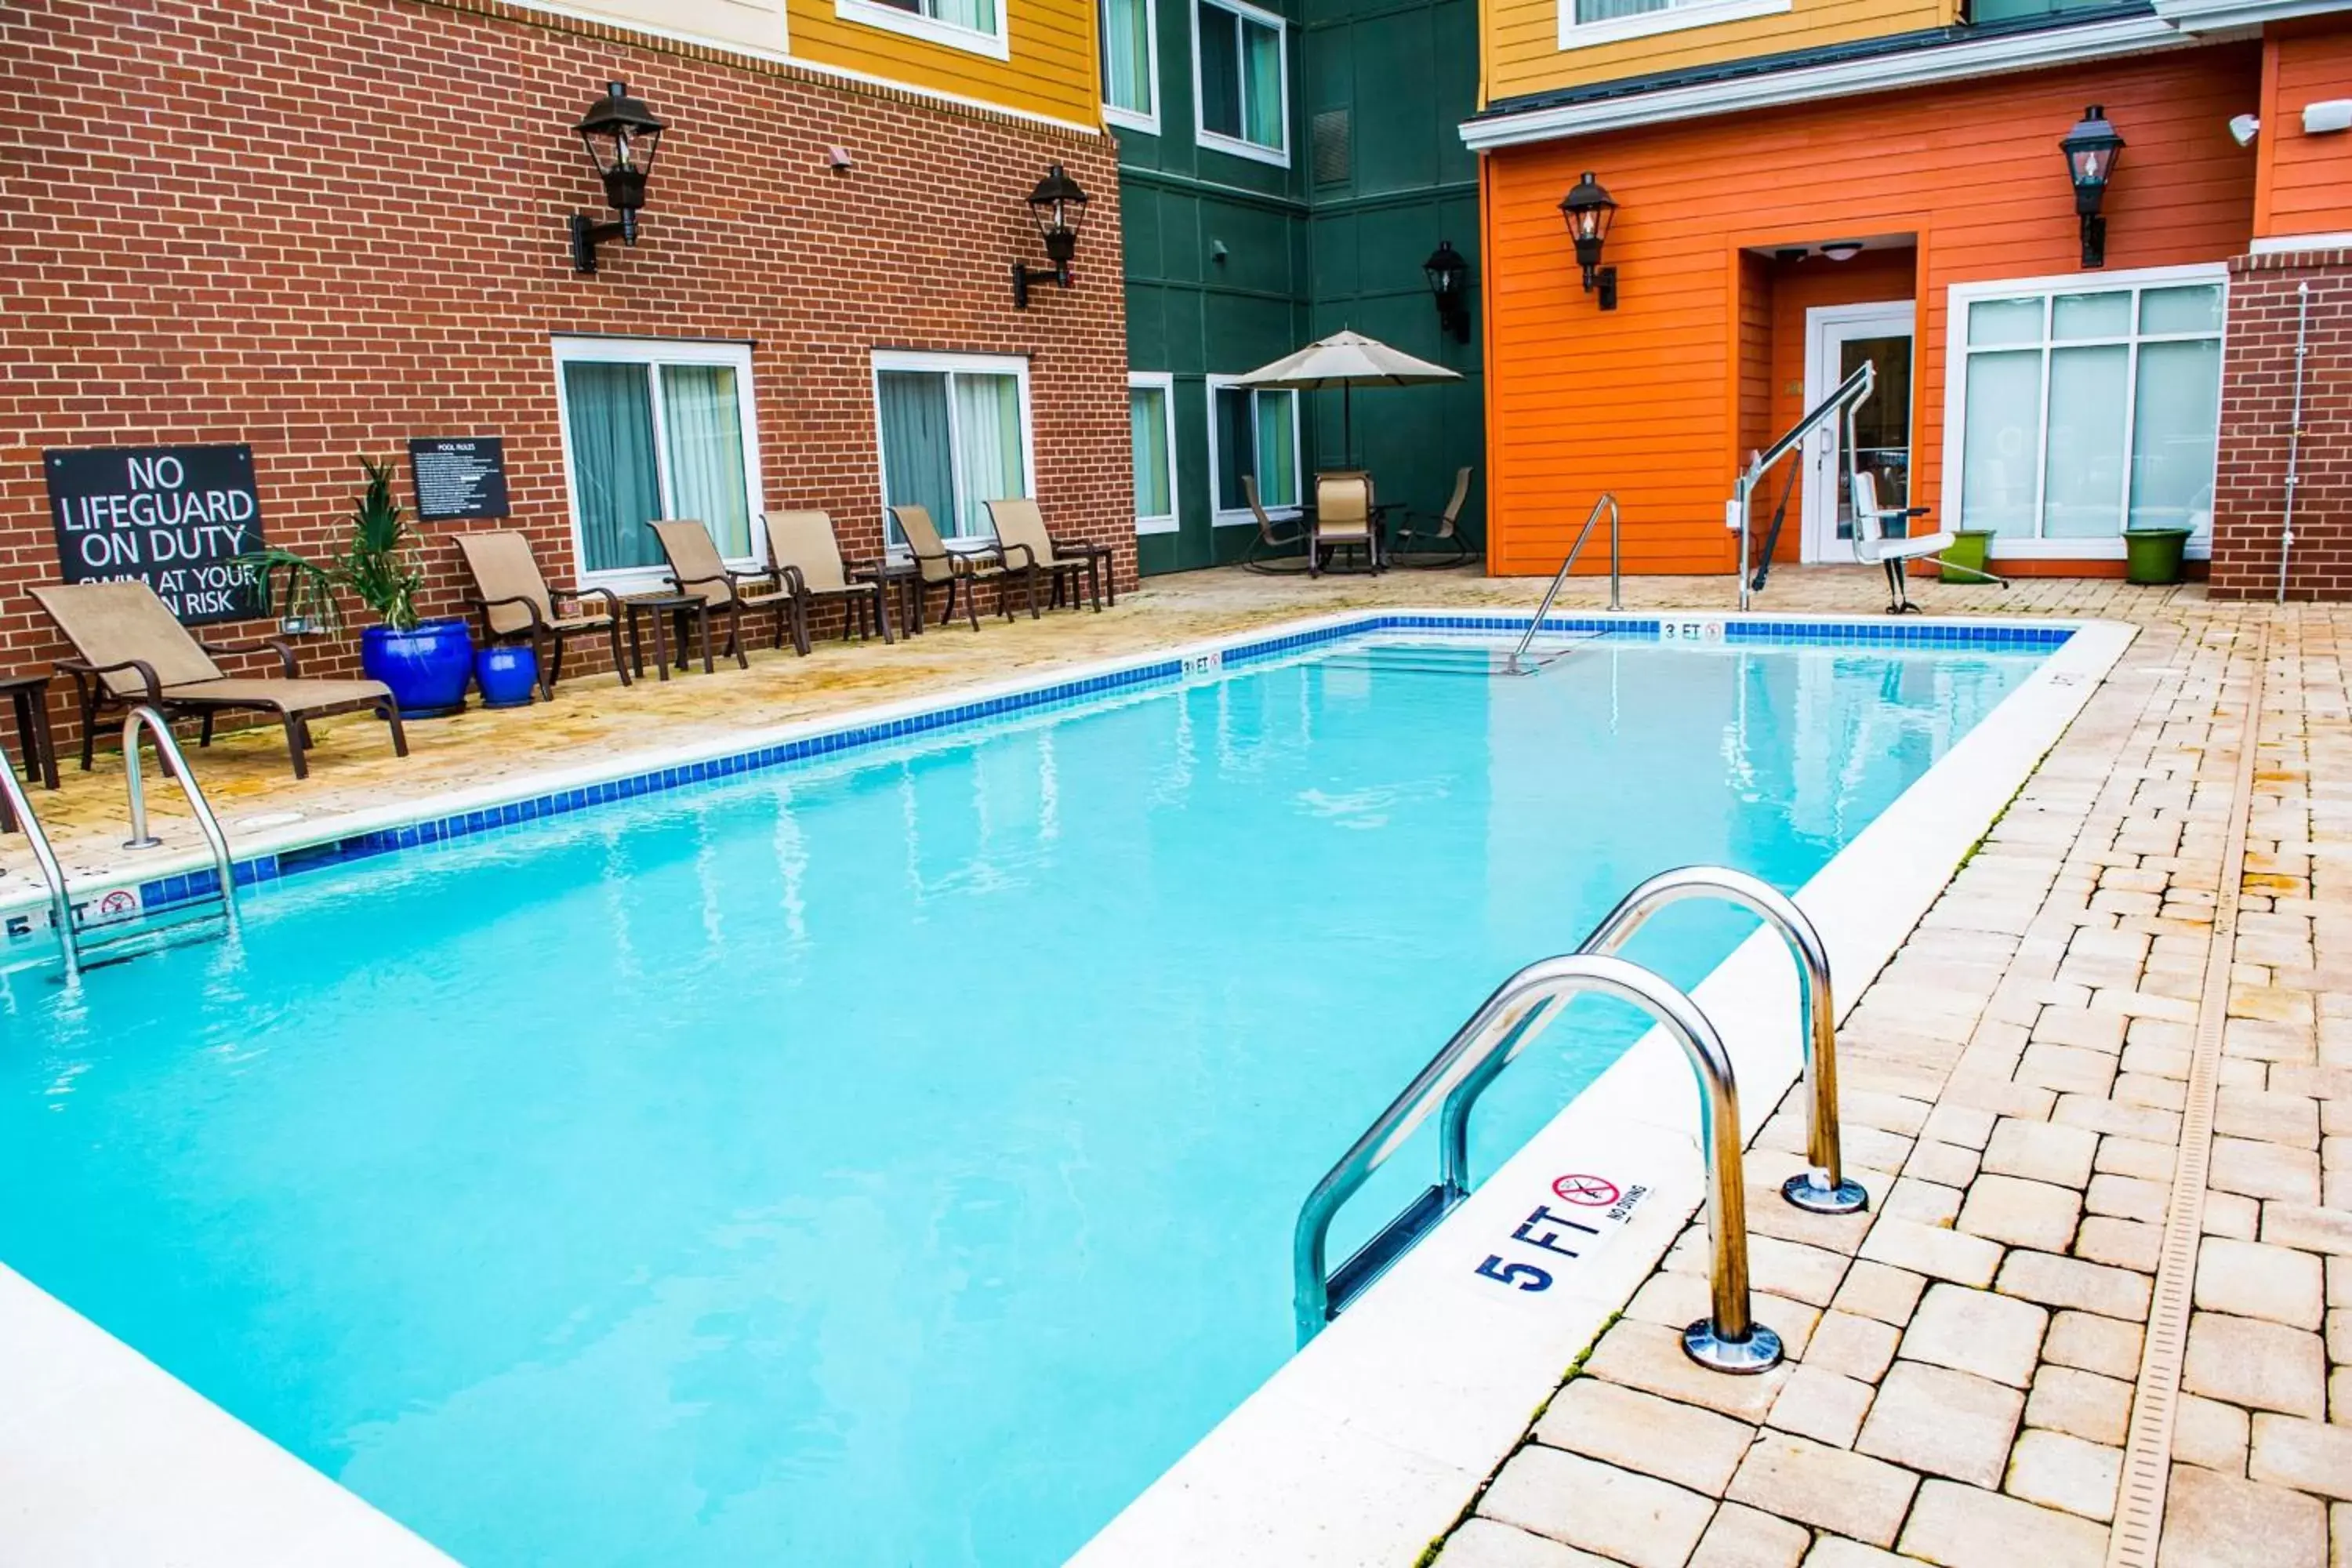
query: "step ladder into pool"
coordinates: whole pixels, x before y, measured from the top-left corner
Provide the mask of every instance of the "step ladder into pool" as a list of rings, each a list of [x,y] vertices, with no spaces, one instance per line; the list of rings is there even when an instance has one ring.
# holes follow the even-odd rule
[[[1781,1187],[1786,1201],[1814,1213],[1852,1213],[1868,1205],[1864,1188],[1843,1176],[1837,1117],[1834,1006],[1827,952],[1818,931],[1790,900],[1757,878],[1727,868],[1700,866],[1665,871],[1632,890],[1574,952],[1528,965],[1503,984],[1321,1179],[1302,1206],[1294,1229],[1295,1313],[1299,1343],[1307,1342],[1471,1194],[1467,1124],[1477,1100],[1570,999],[1587,991],[1610,995],[1643,1010],[1682,1047],[1699,1082],[1712,1268],[1712,1312],[1685,1332],[1685,1349],[1699,1363],[1725,1372],[1761,1372],[1780,1359],[1779,1339],[1749,1316],[1740,1117],[1732,1065],[1711,1022],[1682,990],[1615,954],[1654,913],[1673,903],[1701,898],[1734,903],[1759,916],[1784,940],[1801,979],[1798,1023],[1808,1085],[1809,1165]],[[1338,1268],[1328,1268],[1328,1233],[1338,1210],[1440,1105],[1439,1178]]]
[[[123,725],[123,753],[132,835],[123,847],[136,851],[162,847],[148,828],[139,736],[142,729],[152,737],[159,756],[180,784],[212,854],[215,885],[205,895],[154,919],[137,918],[89,930],[78,924],[68,882],[47,834],[11,765],[0,755],[0,793],[29,841],[47,893],[52,925],[58,940],[63,976],[71,981],[88,969],[122,962],[193,941],[217,940],[238,930],[234,865],[226,835],[162,713],[143,704],[131,710]]]

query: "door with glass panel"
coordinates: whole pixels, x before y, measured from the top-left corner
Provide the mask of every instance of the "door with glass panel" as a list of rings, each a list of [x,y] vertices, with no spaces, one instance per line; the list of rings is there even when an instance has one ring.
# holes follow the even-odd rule
[[[744,562],[753,557],[751,479],[757,468],[749,350],[740,346],[614,340],[559,340],[555,353],[580,569],[586,574],[657,571],[664,560],[648,523],[658,519],[690,519],[706,524],[724,558]]]
[[[1915,304],[1902,300],[1813,308],[1807,311],[1808,357],[1805,405],[1813,408],[1865,362],[1876,366],[1875,392],[1855,412],[1857,466],[1875,478],[1878,500],[1883,507],[1909,506]],[[1808,469],[1803,483],[1803,561],[1849,563],[1854,560],[1853,500],[1847,479],[1843,422],[1811,437]]]

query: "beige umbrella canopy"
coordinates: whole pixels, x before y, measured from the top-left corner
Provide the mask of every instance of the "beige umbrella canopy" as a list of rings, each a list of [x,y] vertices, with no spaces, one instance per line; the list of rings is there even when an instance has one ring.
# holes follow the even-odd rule
[[[1342,331],[1240,377],[1241,384],[1264,388],[1310,390],[1337,386],[1343,389],[1343,427],[1345,447],[1352,454],[1352,389],[1360,385],[1408,385],[1458,380],[1460,373],[1417,357],[1351,331]]]

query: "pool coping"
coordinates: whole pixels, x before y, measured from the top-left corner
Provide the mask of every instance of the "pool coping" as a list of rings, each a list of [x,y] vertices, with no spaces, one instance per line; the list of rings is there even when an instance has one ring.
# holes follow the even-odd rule
[[[1697,1200],[1696,1144],[1659,1106],[1692,1100],[1679,1063],[1646,1041],[1608,1070],[1309,1348],[1278,1371],[1073,1559],[1089,1564],[1412,1562],[1508,1449],[1570,1358],[1643,1279]],[[249,1568],[322,1560],[396,1568],[448,1568],[448,1556],[3,1265],[0,1271],[0,1382],[30,1392],[0,1424],[0,1519],[13,1544],[50,1542],[64,1560],[148,1560],[163,1542],[188,1568]],[[1523,631],[1529,616],[1396,608],[1299,618],[1142,653],[509,779],[488,786],[290,825],[246,838],[236,862],[240,886],[641,795],[684,788],[1107,694],[1205,679],[1360,633],[1396,630]],[[1821,642],[1856,647],[1999,644],[2050,650],[2032,675],[1811,880],[1800,897],[1822,927],[1850,1003],[1934,899],[1961,856],[2073,719],[2137,632],[2118,622],[1940,617],[1888,624],[1850,616],[1578,613],[1548,616],[1544,627],[1713,644]],[[1653,1188],[1630,1225],[1538,1321],[1463,1288],[1456,1256],[1527,1210],[1569,1148],[1584,1167],[1622,1171]],[[1738,948],[1694,994],[1716,1016],[1740,1071],[1751,1130],[1796,1075],[1796,1047],[1726,1004],[1790,1016],[1795,985],[1784,956],[1760,934]],[[77,887],[78,900],[129,885],[152,910],[203,897],[215,883],[205,856],[186,851]],[[46,947],[37,892],[0,899],[0,928]],[[1900,843],[1912,863],[1899,879],[1854,867]],[[1946,799],[1940,825],[1918,802]]]

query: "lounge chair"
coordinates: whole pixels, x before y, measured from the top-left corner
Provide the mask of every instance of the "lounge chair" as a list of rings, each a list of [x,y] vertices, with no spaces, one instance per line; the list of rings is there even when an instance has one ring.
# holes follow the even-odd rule
[[[1371,485],[1369,477],[1359,473],[1333,473],[1318,476],[1316,510],[1309,542],[1309,575],[1318,575],[1340,550],[1360,551],[1368,569],[1376,573],[1381,565],[1373,515]]]
[[[1878,503],[1874,473],[1855,468],[1850,477],[1853,515],[1853,542],[1858,562],[1883,565],[1890,593],[1889,614],[1917,613],[1919,607],[1908,598],[1906,565],[1915,560],[1966,574],[2006,587],[2005,580],[1980,568],[1944,558],[1942,552],[1957,542],[1948,531],[1916,536],[1909,533],[1911,521],[1928,514],[1927,507],[1883,507]]]
[[[389,724],[395,754],[405,757],[407,747],[397,702],[387,686],[373,680],[301,678],[294,647],[277,637],[242,646],[199,643],[142,581],[40,585],[30,592],[73,645],[80,658],[57,664],[76,684],[82,723],[81,768],[91,768],[95,728],[103,710],[150,704],[170,718],[195,717],[203,721],[202,743],[210,744],[215,717],[226,710],[275,713],[284,725],[294,777],[307,778],[308,719],[335,710],[370,707]],[[274,652],[283,667],[283,678],[246,679],[226,676],[214,656]]]
[[[622,606],[611,590],[599,588],[551,589],[527,538],[519,531],[497,531],[459,536],[457,542],[476,590],[467,602],[478,612],[484,645],[527,640],[536,655],[542,694],[551,699],[560,675],[565,647],[574,637],[593,637],[605,640],[623,685],[630,684],[629,668],[621,647]],[[568,601],[571,613],[559,613],[558,605]]]
[[[854,627],[861,637],[869,635],[868,626],[878,628],[887,643],[890,639],[881,578],[855,582],[849,578],[829,513],[822,510],[794,510],[761,515],[772,570],[785,590],[799,599],[794,626],[803,655],[809,651],[806,641],[809,615],[820,601],[840,600],[845,607],[843,637],[846,641]]]
[[[749,668],[740,626],[744,613],[773,612],[775,619],[773,646],[782,648],[788,629],[799,652],[807,653],[806,629],[800,623],[800,601],[766,573],[735,571],[726,565],[707,526],[698,521],[673,520],[650,522],[668,563],[677,593],[701,600],[699,612],[705,618],[724,613],[729,627],[728,649],[738,660],[739,668]],[[764,587],[766,592],[745,592],[746,584]]]
[[[1458,469],[1450,498],[1440,514],[1408,513],[1390,548],[1391,563],[1411,569],[1441,569],[1460,565],[1472,557],[1469,544],[1460,532],[1459,524],[1472,481],[1473,468],[1466,465]]]
[[[902,504],[889,509],[906,539],[919,573],[917,594],[923,595],[935,586],[945,586],[947,596],[940,624],[951,618],[959,586],[962,590],[971,627],[977,632],[976,595],[981,583],[992,582],[997,585],[999,611],[1011,620],[1009,592],[1013,579],[1018,574],[1024,582],[1026,605],[1034,620],[1038,616],[1035,596],[1037,572],[1034,562],[1016,574],[1002,547],[992,543],[974,550],[951,552],[946,548],[926,507]]]
[[[1276,566],[1271,563],[1307,542],[1308,530],[1303,521],[1287,520],[1289,531],[1283,531],[1283,525],[1271,518],[1261,501],[1253,475],[1242,475],[1241,484],[1247,505],[1255,519],[1256,530],[1241,563],[1248,570],[1272,575],[1298,570],[1297,566]]]
[[[1053,601],[1059,604],[1066,583],[1071,603],[1076,605],[1077,579],[1083,573],[1089,585],[1092,608],[1102,610],[1096,553],[1083,544],[1054,539],[1035,500],[1024,498],[1010,498],[985,502],[1000,545],[1011,565],[1017,569],[1027,560],[1050,575]]]

